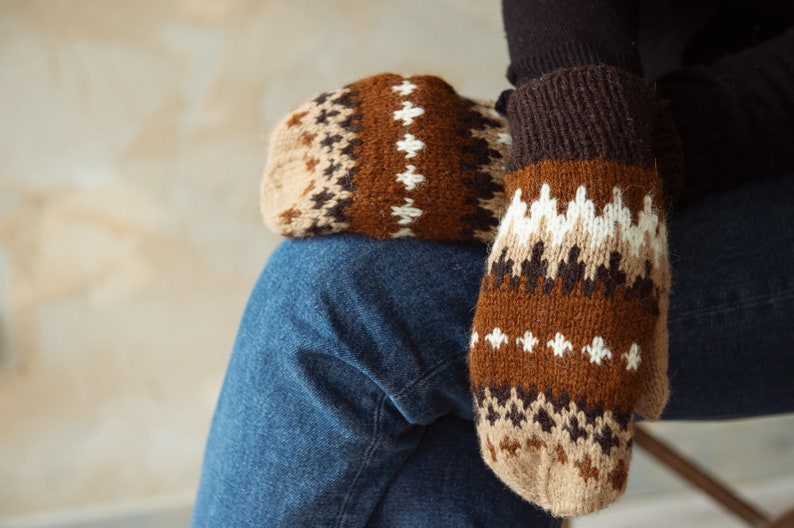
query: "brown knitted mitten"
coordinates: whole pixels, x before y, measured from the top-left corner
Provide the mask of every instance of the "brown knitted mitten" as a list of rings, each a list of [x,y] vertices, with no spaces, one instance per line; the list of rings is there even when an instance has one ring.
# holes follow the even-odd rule
[[[301,105],[277,126],[272,136],[268,160],[261,186],[261,208],[266,224],[277,234],[294,237],[346,232],[382,239],[413,236],[429,240],[492,241],[498,220],[504,210],[503,179],[510,141],[504,117],[495,112],[491,102],[470,100],[457,95],[451,86],[438,77],[379,74],[322,95]]]
[[[631,454],[633,413],[638,412],[649,418],[658,418],[667,401],[667,341],[666,318],[670,283],[663,188],[653,147],[665,117],[661,102],[646,81],[606,65],[557,70],[517,88],[507,104],[514,143],[505,181],[508,206],[490,254],[474,319],[469,362],[472,388],[476,401],[477,425],[483,456],[494,472],[518,494],[560,516],[580,515],[602,509],[624,492]],[[681,166],[665,159],[665,166]]]

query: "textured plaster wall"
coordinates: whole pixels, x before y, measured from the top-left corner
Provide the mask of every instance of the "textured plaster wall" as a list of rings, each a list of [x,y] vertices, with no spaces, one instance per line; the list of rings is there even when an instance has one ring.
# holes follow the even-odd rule
[[[505,52],[497,3],[474,1],[244,1],[220,0],[60,1],[0,1],[0,382],[0,517],[191,492],[196,486],[205,436],[246,295],[277,239],[266,232],[259,220],[257,192],[269,128],[294,105],[318,92],[381,71],[442,74],[468,95],[494,97],[504,85]]]

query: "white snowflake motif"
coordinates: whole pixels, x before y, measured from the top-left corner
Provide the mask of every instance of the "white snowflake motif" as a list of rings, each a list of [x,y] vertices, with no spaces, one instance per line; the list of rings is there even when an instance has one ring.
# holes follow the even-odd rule
[[[472,348],[479,342],[479,335],[476,331],[472,333],[470,340],[469,347]]]
[[[418,86],[414,84],[409,81],[410,80],[404,79],[401,85],[394,86],[390,89],[398,93],[402,96],[406,96],[411,94]]]
[[[512,138],[510,134],[502,132],[501,131],[498,135],[498,142],[505,145],[510,146],[512,145]]]
[[[582,352],[590,355],[590,363],[594,363],[601,365],[602,360],[612,358],[612,353],[610,349],[606,347],[604,339],[599,336],[595,336],[593,340],[592,344],[585,345],[582,349]]]
[[[414,165],[407,165],[405,171],[397,175],[397,181],[402,182],[406,190],[410,191],[415,189],[417,184],[421,183],[425,181],[425,177],[422,175],[415,172],[416,168]]]
[[[508,342],[508,338],[506,334],[503,333],[499,327],[495,327],[492,332],[486,335],[485,338],[491,345],[492,349],[497,349]]]
[[[400,218],[397,223],[400,225],[407,225],[413,223],[415,219],[423,214],[422,210],[414,207],[414,200],[410,198],[405,198],[405,205],[401,206],[392,206],[392,216],[399,216]]]
[[[538,339],[533,335],[531,331],[527,330],[522,337],[517,337],[515,341],[517,345],[523,345],[523,352],[532,352],[534,346],[538,343]]]
[[[417,139],[416,137],[411,134],[405,134],[404,139],[397,141],[397,150],[400,151],[406,152],[405,158],[411,158],[415,157],[418,151],[422,149],[426,145],[422,141]]]
[[[409,101],[403,101],[403,108],[400,110],[394,111],[393,115],[395,120],[402,120],[403,125],[406,126],[413,124],[415,118],[425,113],[423,108],[415,106]]]
[[[641,362],[641,356],[640,347],[635,343],[633,343],[630,348],[629,353],[623,353],[621,357],[626,360],[627,364],[626,369],[630,371],[637,371]]]
[[[563,357],[566,351],[572,351],[573,347],[570,341],[567,341],[563,335],[563,334],[557,332],[553,340],[547,342],[547,346],[552,348],[555,356],[559,357]]]

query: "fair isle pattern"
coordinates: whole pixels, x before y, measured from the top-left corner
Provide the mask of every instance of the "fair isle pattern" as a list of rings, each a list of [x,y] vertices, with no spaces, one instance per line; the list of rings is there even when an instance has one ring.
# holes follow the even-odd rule
[[[507,466],[511,469],[500,474],[507,484],[531,502],[538,504],[556,504],[569,515],[585,514],[593,505],[584,506],[591,497],[600,497],[599,508],[613,502],[625,489],[631,456],[632,434],[632,423],[628,414],[617,414],[598,406],[590,407],[583,401],[573,402],[564,394],[554,400],[549,393],[504,386],[499,389],[483,388],[475,393],[475,416],[482,452],[487,462],[495,466]]]
[[[474,316],[469,362],[471,388],[476,400],[477,428],[483,459],[513,491],[558,516],[580,515],[596,511],[615,501],[624,490],[631,456],[632,418],[636,411],[651,419],[658,418],[667,400],[667,343],[666,314],[670,285],[663,187],[653,149],[659,105],[651,85],[606,66],[562,69],[519,86],[506,101],[514,142],[504,186],[509,203],[490,252]]]
[[[482,299],[491,304],[501,299],[505,304],[515,299],[515,313],[528,313],[530,318],[522,320],[511,314],[486,318],[476,316],[470,343],[470,376],[473,392],[487,386],[507,384],[514,387],[536,386],[540,390],[552,389],[564,392],[574,399],[584,397],[609,409],[636,409],[636,398],[651,387],[658,371],[640,366],[653,366],[656,355],[664,352],[664,344],[655,341],[650,333],[656,323],[656,317],[643,311],[638,321],[614,319],[610,315],[587,317],[588,310],[595,314],[603,311],[606,303],[617,303],[616,311],[623,314],[632,305],[621,299],[609,300],[566,297],[558,289],[548,294],[537,291],[533,294],[510,290],[505,283],[499,290],[484,290]],[[544,324],[549,312],[561,317],[555,324]]]
[[[403,205],[391,207],[392,215],[399,217],[398,225],[401,226],[400,230],[392,234],[392,238],[410,237],[415,236],[413,231],[409,227],[422,213],[421,209],[414,207],[414,200],[409,196],[405,196]],[[395,110],[393,114],[394,119],[401,121],[408,131],[410,126],[414,125],[415,120],[424,114],[425,110],[409,100],[403,100],[400,110]],[[405,170],[396,175],[396,179],[404,185],[406,194],[416,190],[417,186],[425,181],[425,177],[415,172],[417,168],[412,164],[406,163]],[[426,145],[407,131],[402,140],[397,141],[396,146],[397,150],[405,152],[406,161],[415,157]],[[409,97],[419,87],[407,79],[403,79],[400,85],[393,86],[391,90],[398,93],[404,97]]]
[[[655,207],[656,187],[642,182],[659,178],[653,171],[638,171],[629,180],[638,182],[629,194],[616,185],[590,196],[587,180],[577,186],[539,181],[534,194],[529,186],[516,189],[491,250],[479,302],[483,306],[511,306],[510,312],[499,309],[480,313],[475,318],[470,360],[473,387],[504,382],[539,384],[581,394],[599,395],[606,406],[634,407],[648,417],[658,416],[666,400],[666,313],[670,282],[664,215]],[[624,168],[619,164],[598,161],[581,164],[577,162],[548,162],[545,174],[565,174],[573,166],[599,174]],[[535,314],[552,313],[557,324],[523,324],[517,313]],[[558,372],[555,361],[567,361],[563,376]],[[526,174],[532,176],[540,173],[530,166]],[[612,392],[622,395],[619,399],[607,396]],[[585,375],[591,369],[594,378]]]
[[[531,330],[526,330],[518,335],[512,336],[505,333],[499,327],[495,327],[484,336],[484,340],[489,344],[492,350],[498,350],[503,347],[512,346],[519,347],[523,352],[532,353],[546,351],[551,351],[554,356],[562,358],[567,353],[572,353],[578,349],[589,358],[589,362],[597,366],[605,365],[607,361],[613,359],[613,353],[604,337],[597,335],[580,347],[576,346],[560,332],[556,332],[553,337],[546,342],[544,347],[539,346],[540,342],[538,338]],[[626,370],[637,371],[641,360],[641,347],[636,343],[632,343],[625,351],[616,357],[624,361]],[[473,332],[470,344],[472,348],[479,343],[479,332]]]
[[[467,185],[474,191],[472,200],[477,206],[476,211],[484,216],[490,213],[490,217],[471,218],[469,222],[473,227],[473,238],[481,242],[488,243],[492,242],[496,233],[497,221],[502,218],[506,209],[506,202],[504,192],[505,161],[509,156],[509,152],[512,144],[505,120],[494,108],[494,102],[485,100],[472,100],[472,115],[488,116],[500,126],[473,126],[471,130],[472,138],[486,146],[485,150],[497,150],[503,153],[504,157],[496,156],[483,156],[478,161],[481,165],[478,171]]]
[[[600,406],[589,406],[585,400],[572,401],[565,392],[556,398],[551,395],[550,391],[540,392],[533,388],[525,389],[504,385],[500,387],[484,387],[475,392],[476,423],[486,422],[493,427],[500,426],[506,428],[508,433],[518,434],[531,424],[538,424],[539,430],[533,431],[529,438],[546,434],[568,435],[568,443],[576,444],[580,439],[598,444],[603,454],[608,455],[615,448],[625,448],[631,445],[629,425],[631,421],[629,413],[607,410]]]
[[[428,76],[405,77],[382,73],[321,96],[296,108],[273,132],[267,166],[261,184],[261,210],[266,224],[276,233],[293,238],[346,232],[381,238],[418,237],[433,240],[493,241],[498,220],[506,208],[503,189],[504,167],[510,151],[510,139],[504,117],[495,112],[492,101],[476,101],[460,97],[443,80]]]
[[[286,237],[300,232],[312,235],[345,231],[349,226],[349,218],[343,212],[349,203],[354,189],[350,176],[355,170],[356,123],[357,117],[354,91],[347,87],[322,94],[298,107],[277,126],[278,133],[272,135],[269,150],[269,155],[260,189],[260,205],[263,216],[272,228],[277,225]],[[324,212],[320,215],[305,216],[300,212],[319,209]],[[284,197],[289,197],[290,208],[284,209]]]
[[[470,360],[473,389],[493,383],[534,384],[544,389],[553,387],[576,396],[587,394],[609,407],[636,408],[649,417],[658,416],[666,399],[666,314],[670,283],[664,216],[655,206],[654,186],[640,194],[636,186],[628,200],[634,207],[627,206],[621,186],[601,190],[600,196],[590,196],[587,182],[565,188],[548,182],[540,182],[534,195],[528,186],[516,189],[492,247],[478,305],[494,308],[475,314]],[[532,324],[532,314],[554,314]],[[557,166],[564,173],[566,164],[561,161]],[[515,314],[530,314],[525,320]],[[535,197],[528,204],[523,197]],[[637,404],[640,393],[646,396]]]
[[[416,167],[411,164],[407,164],[404,172],[397,174],[397,181],[403,184],[407,191],[411,191],[415,189],[417,185],[425,181],[424,175],[416,173]]]
[[[643,207],[636,222],[631,218],[637,214],[623,204],[621,191],[617,186],[612,189],[613,199],[599,211],[594,203],[587,195],[587,188],[584,184],[577,188],[575,198],[566,204],[552,195],[549,185],[544,183],[541,188],[540,197],[529,204],[522,200],[522,189],[516,190],[497,234],[492,255],[497,254],[504,258],[519,262],[520,256],[526,254],[531,246],[542,242],[545,252],[566,258],[574,247],[580,249],[580,258],[585,263],[584,278],[594,280],[599,266],[609,267],[611,253],[602,249],[607,247],[622,254],[620,270],[626,273],[626,280],[630,283],[646,274],[646,261],[651,261],[652,269],[659,273],[663,268],[660,264],[667,259],[667,234],[665,226],[654,209],[651,196],[645,196]],[[560,260],[549,258],[546,277],[558,277]],[[658,283],[662,277],[657,275],[649,278]],[[496,259],[492,256],[489,265]],[[506,270],[515,275],[514,270]]]

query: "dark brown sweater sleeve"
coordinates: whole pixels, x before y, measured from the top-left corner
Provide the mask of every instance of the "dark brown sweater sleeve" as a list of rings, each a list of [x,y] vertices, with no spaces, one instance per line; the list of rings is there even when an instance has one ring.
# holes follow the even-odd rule
[[[636,44],[639,10],[637,0],[503,0],[503,16],[511,63],[508,72],[508,79],[516,86],[560,68],[605,64],[636,74],[641,74],[641,66]]]
[[[681,196],[681,202],[691,202],[710,192],[794,169],[794,28],[782,35],[706,66],[687,67],[664,76],[657,83],[658,90],[670,103],[674,121],[683,146],[686,179]]]

